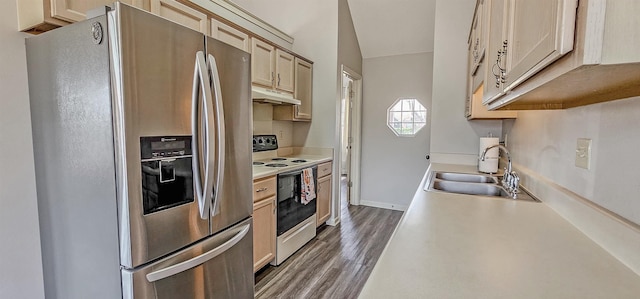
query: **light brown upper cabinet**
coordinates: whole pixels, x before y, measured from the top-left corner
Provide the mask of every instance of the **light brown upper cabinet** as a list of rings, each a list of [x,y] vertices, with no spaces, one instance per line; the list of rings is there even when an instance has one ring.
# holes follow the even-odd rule
[[[492,66],[488,76],[493,76],[495,80],[492,88],[488,88],[484,102],[489,103],[509,90],[513,88],[559,58],[573,49],[573,40],[575,24],[575,18],[576,0],[550,0],[546,1],[526,0],[484,0],[489,2],[491,6],[491,27],[490,34],[496,34],[490,37],[490,50],[494,51],[490,57],[496,58],[487,62]]]
[[[294,74],[295,78],[294,83],[294,98],[298,99],[301,103],[300,105],[274,106],[273,120],[311,121],[312,109],[312,91],[313,69],[313,64],[305,60],[296,57],[294,61]]]
[[[503,94],[503,84],[502,79],[506,70],[506,57],[504,57],[504,51],[503,42],[506,38],[506,33],[505,18],[508,0],[484,0],[487,11],[487,16],[485,20],[488,31],[485,62],[487,66],[484,73],[485,81],[483,92],[483,103],[487,103],[494,100]],[[473,89],[470,94],[473,94]]]
[[[294,56],[271,45],[256,38],[252,38],[252,44],[251,48],[252,58],[252,83],[256,84],[263,87],[290,93],[294,93]]]
[[[505,41],[507,53],[507,68],[505,82],[505,90],[515,87],[519,83],[527,79],[537,72],[573,49],[573,41],[575,24],[576,0],[548,0],[544,1],[534,0],[510,0],[509,5],[509,13],[508,24],[509,36]]]
[[[19,30],[34,33],[46,31],[75,22],[85,20],[87,11],[91,10],[100,6],[111,5],[115,0],[16,0],[17,7]],[[143,4],[145,0],[121,0],[120,2],[141,8],[144,8]]]
[[[217,39],[244,51],[250,52],[250,40],[248,34],[241,31],[212,18],[211,21],[211,34],[213,38]]]
[[[484,56],[490,56],[485,50],[485,45],[489,35],[488,29],[489,27],[488,20],[490,0],[478,0],[476,4],[476,9],[474,13],[474,17],[470,31],[468,42],[468,58],[467,93],[465,108],[465,117],[470,120],[477,119],[498,119],[513,118],[517,117],[517,112],[511,111],[488,111],[486,107],[482,104],[482,99],[486,80],[489,84],[493,84],[493,77],[487,74],[487,66],[491,65]]]
[[[486,39],[488,34],[487,31],[486,21],[485,19],[487,14],[486,9],[485,0],[478,0],[476,6],[472,23],[469,40],[468,42],[470,47],[471,61],[472,65],[470,69],[472,73],[476,72],[481,62],[484,60]]]
[[[252,83],[265,87],[272,88],[275,82],[275,47],[257,38],[251,38],[251,47],[252,59],[251,61]]]
[[[626,0],[613,1],[591,0],[553,0],[546,1],[524,0],[484,0],[493,3],[506,2],[504,25],[507,31],[504,40],[507,59],[503,76],[494,76],[506,83],[495,93],[491,93],[490,84],[485,84],[484,102],[491,109],[519,110],[534,109],[562,109],[636,96],[640,96],[640,50],[640,19],[636,16],[640,8],[640,1]],[[488,47],[489,63],[496,65],[495,55],[502,45],[493,41],[498,38],[491,36],[492,28]],[[491,27],[495,16],[491,15]],[[493,76],[490,70],[487,77]]]
[[[294,93],[294,56],[290,54],[279,49],[276,49],[276,62],[275,60],[276,70],[275,89],[279,90]]]
[[[206,14],[185,5],[174,0],[150,0],[150,11],[155,14],[182,25],[205,34],[209,35],[208,18]]]

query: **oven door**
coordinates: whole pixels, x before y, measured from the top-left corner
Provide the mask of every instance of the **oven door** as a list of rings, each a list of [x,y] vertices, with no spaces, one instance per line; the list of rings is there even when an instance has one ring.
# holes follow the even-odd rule
[[[316,213],[316,198],[305,205],[301,203],[302,179],[302,170],[285,173],[278,175],[277,210],[277,236],[279,236],[311,216]],[[314,181],[314,188],[316,188],[317,167],[313,167]]]

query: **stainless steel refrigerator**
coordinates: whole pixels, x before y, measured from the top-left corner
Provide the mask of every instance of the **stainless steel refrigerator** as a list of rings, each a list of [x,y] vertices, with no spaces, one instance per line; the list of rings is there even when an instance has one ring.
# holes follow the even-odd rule
[[[45,290],[47,298],[254,298],[252,250],[252,207],[250,55],[192,30],[135,8],[117,3],[96,17],[32,37],[26,40],[32,125]]]

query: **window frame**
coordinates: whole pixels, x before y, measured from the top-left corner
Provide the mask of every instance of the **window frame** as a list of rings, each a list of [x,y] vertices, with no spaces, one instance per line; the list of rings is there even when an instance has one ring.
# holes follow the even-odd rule
[[[425,127],[427,123],[428,115],[428,110],[417,98],[413,97],[402,97],[396,99],[387,109],[387,126],[396,136],[401,137],[415,137],[417,133]],[[392,121],[392,112],[401,113],[412,113],[413,115],[410,122],[403,121],[401,116],[400,121]],[[400,124],[401,130],[404,124],[411,124],[412,129],[412,133],[403,133],[398,131],[398,129],[393,126],[395,124]],[[404,101],[413,101],[413,110],[404,110]],[[424,121],[416,122],[415,113],[419,113],[424,111]],[[400,110],[392,110],[398,105],[400,105]],[[415,129],[417,124],[423,124],[417,129]],[[419,107],[415,106],[419,105]],[[418,108],[421,107],[422,109]]]

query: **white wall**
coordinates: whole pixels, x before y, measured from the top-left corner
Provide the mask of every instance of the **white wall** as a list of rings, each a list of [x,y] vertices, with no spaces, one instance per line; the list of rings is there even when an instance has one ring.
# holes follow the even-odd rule
[[[413,137],[397,137],[387,126],[387,110],[399,97],[416,97],[427,109],[427,117],[431,118],[431,89],[433,61],[433,52],[365,59],[363,63],[363,100],[361,182],[361,204],[404,210],[408,206],[428,166],[428,161],[424,158],[429,152],[429,141],[430,129],[428,124]]]
[[[438,0],[436,4],[434,44],[433,87],[431,151],[432,162],[445,162],[454,163],[477,164],[477,154],[479,146],[479,137],[492,133],[496,136],[500,136],[502,126],[501,121],[493,120],[467,121],[464,115],[466,93],[467,51],[467,41],[476,0],[460,0],[456,1]]]
[[[515,162],[588,199],[640,225],[640,174],[640,159],[637,154],[640,147],[640,124],[637,119],[640,109],[640,97],[557,111],[534,111],[520,112],[510,131],[505,125],[508,136],[508,144]],[[576,138],[592,138],[591,170],[586,170],[575,166]]]
[[[44,298],[44,292],[35,185],[35,178],[32,143],[24,39],[27,35],[19,33],[17,29],[16,1],[1,1],[0,6],[0,92],[0,162],[0,298]]]
[[[338,71],[340,71],[340,66],[344,65],[361,75],[362,73],[362,66],[363,60],[360,48],[351,16],[350,8],[349,8],[347,0],[338,0],[339,8],[338,15],[339,13],[338,38]],[[339,73],[338,80],[341,78]]]

